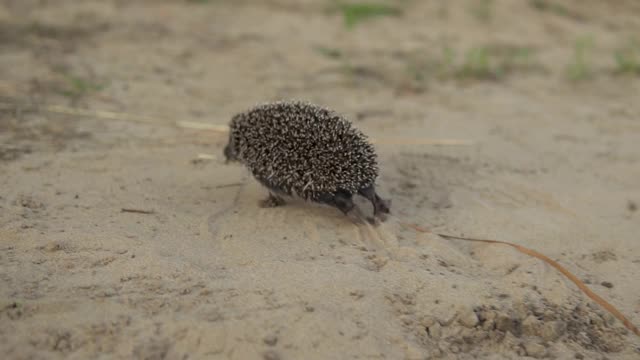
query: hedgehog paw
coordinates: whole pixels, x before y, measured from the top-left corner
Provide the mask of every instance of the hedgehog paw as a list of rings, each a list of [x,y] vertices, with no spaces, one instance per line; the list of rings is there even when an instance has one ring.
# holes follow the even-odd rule
[[[259,205],[263,208],[269,208],[278,207],[284,205],[285,203],[284,199],[278,196],[271,193],[270,193],[268,197],[267,198],[260,201]]]
[[[384,219],[385,215],[390,213],[391,200],[384,200],[377,195],[374,185],[359,190],[359,194],[360,194],[369,200],[372,204],[374,208],[374,216],[379,218]]]

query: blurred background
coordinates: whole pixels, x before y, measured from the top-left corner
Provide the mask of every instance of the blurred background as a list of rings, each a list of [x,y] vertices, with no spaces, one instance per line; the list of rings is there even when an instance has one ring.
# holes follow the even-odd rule
[[[3,0],[0,4],[0,96],[156,115],[226,121],[231,110],[238,110],[256,102],[280,98],[298,97],[328,104],[363,117],[392,117],[399,121],[417,117],[429,107],[472,95],[475,88],[481,93],[501,91],[546,95],[553,93],[553,101],[576,102],[577,92],[592,94],[596,91],[618,98],[630,94],[640,72],[640,5],[637,1],[507,0],[411,1],[266,0],[262,1],[185,0],[89,1]]]

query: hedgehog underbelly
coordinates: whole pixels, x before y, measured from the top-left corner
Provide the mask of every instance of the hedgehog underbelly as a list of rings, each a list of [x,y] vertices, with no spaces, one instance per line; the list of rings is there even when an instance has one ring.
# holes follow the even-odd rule
[[[315,192],[310,190],[306,190],[298,189],[292,186],[285,184],[279,184],[256,175],[257,174],[253,174],[254,178],[271,192],[277,195],[292,197],[303,199],[307,201],[318,201],[324,196],[328,194],[332,194],[334,192]]]
[[[371,186],[372,182],[364,182],[353,188],[346,189],[340,188],[331,191],[327,190],[316,190],[302,189],[286,184],[277,184],[276,182],[260,177],[254,173],[253,176],[257,181],[275,195],[283,197],[297,198],[305,201],[317,203],[326,204],[329,198],[331,200],[338,194],[348,195],[346,196],[354,195],[361,190]]]
[[[293,196],[295,195],[291,187],[283,186],[282,184],[278,184],[270,180],[265,179],[258,175],[253,173],[254,178],[261,184],[265,187],[272,192],[276,194],[289,196]]]
[[[376,167],[375,160],[365,158],[357,160],[346,159],[334,151],[315,148],[307,148],[295,153],[289,150],[275,149],[265,150],[251,146],[247,146],[247,151],[242,156],[244,164],[251,172],[253,176],[267,187],[276,189],[291,194],[296,193],[302,197],[309,197],[301,193],[310,194],[314,192],[332,193],[341,190],[352,193],[357,192],[360,188],[368,185],[375,180],[376,175],[375,171]],[[300,152],[304,154],[311,154],[309,160],[299,155]],[[363,168],[370,169],[372,171],[356,171]],[[323,153],[319,157],[317,153]]]

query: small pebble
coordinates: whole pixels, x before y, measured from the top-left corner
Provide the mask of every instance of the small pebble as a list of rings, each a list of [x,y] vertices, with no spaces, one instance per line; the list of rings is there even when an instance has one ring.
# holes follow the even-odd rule
[[[500,312],[496,319],[496,328],[501,331],[510,332],[516,336],[519,332],[519,325],[517,321],[516,321],[506,314]]]
[[[409,344],[405,350],[405,359],[410,360],[420,360],[424,359],[424,356],[422,350],[417,347],[410,345]]]
[[[431,316],[423,316],[420,320],[420,325],[425,326],[423,327],[428,328],[432,326],[436,323],[435,319]]]
[[[544,323],[540,332],[540,334],[544,340],[549,341],[555,341],[565,333],[566,329],[566,323],[561,321],[550,321]]]
[[[523,345],[525,349],[527,355],[536,358],[542,358],[547,355],[546,354],[546,349],[543,345],[533,342],[525,342]]]
[[[471,328],[475,327],[477,325],[479,321],[478,317],[475,312],[471,308],[467,308],[461,313],[459,318],[458,320],[462,325],[466,327]]]
[[[436,321],[433,325],[428,328],[428,331],[431,338],[438,339],[441,337],[442,333],[442,329],[441,325],[437,322]]]
[[[276,352],[272,350],[269,350],[263,353],[263,359],[266,360],[280,360],[280,355]]]
[[[601,284],[602,286],[610,289],[613,288],[613,284],[612,283],[607,281],[605,281],[601,282]]]
[[[532,315],[528,315],[524,320],[522,324],[522,329],[524,334],[532,336],[538,335],[539,333],[540,325],[540,321],[534,316]]]
[[[277,344],[278,340],[277,336],[272,334],[271,334],[264,337],[263,340],[264,343],[270,346],[274,346]]]

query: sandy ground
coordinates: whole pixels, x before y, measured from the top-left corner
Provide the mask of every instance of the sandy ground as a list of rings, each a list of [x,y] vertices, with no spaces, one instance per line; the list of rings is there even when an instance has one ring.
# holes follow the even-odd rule
[[[639,73],[617,74],[614,53],[640,32],[640,7],[637,1],[494,1],[490,2],[398,1],[399,15],[369,19],[349,29],[330,1],[68,1],[5,0],[0,3],[0,348],[3,359],[106,358],[183,359],[503,359],[522,358],[579,359],[640,359],[640,340],[548,265],[504,247],[447,240],[402,227],[398,219],[444,233],[501,239],[533,248],[561,262],[636,323],[640,325],[640,128]],[[241,167],[221,161],[225,135],[163,126],[179,119],[224,125],[233,114],[259,102],[296,97],[329,106],[350,117],[366,134],[384,140],[377,145],[381,161],[380,193],[391,200],[395,217],[376,228],[358,227],[335,210],[295,203],[275,210],[256,206],[265,193]],[[155,120],[143,123],[55,113],[50,105],[144,115]],[[469,140],[473,145],[393,144],[391,137]],[[594,41],[583,55],[575,55],[584,35]],[[490,51],[474,58],[463,56],[478,48]],[[153,213],[129,213],[121,209],[145,210]],[[198,159],[198,154],[216,155],[214,159]],[[520,53],[516,61],[503,53]]]

